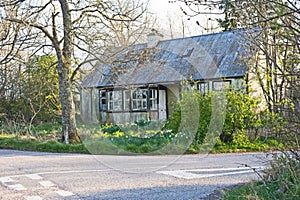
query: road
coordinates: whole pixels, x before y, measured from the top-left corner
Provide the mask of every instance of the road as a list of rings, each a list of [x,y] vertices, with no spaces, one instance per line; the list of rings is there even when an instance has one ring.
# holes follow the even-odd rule
[[[89,200],[100,199],[118,199],[123,200],[128,199],[132,200],[145,199],[178,199],[182,200],[186,199],[190,200],[197,199],[215,199],[212,195],[217,191],[238,184],[247,182],[260,177],[253,170],[245,166],[250,166],[259,170],[263,168],[267,163],[268,158],[262,153],[220,154],[211,155],[157,156],[115,156],[93,155],[71,154],[60,154],[16,151],[10,150],[0,150],[0,164],[1,168],[0,175],[0,199],[6,200],[38,200],[47,199],[51,200],[62,199],[85,199]]]

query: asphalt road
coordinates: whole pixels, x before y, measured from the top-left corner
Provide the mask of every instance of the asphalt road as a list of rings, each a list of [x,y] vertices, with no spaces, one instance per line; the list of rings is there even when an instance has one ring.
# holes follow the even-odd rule
[[[123,200],[128,199],[132,200],[145,199],[178,199],[182,200],[205,199],[217,199],[211,195],[215,192],[232,186],[238,184],[247,182],[260,177],[250,168],[254,168],[259,171],[267,164],[267,159],[265,154],[257,153],[233,154],[197,155],[171,156],[112,156],[94,155],[60,154],[14,151],[10,150],[0,150],[0,199],[15,200],[36,200],[47,199],[51,200],[62,199],[85,199],[89,200],[96,199]]]

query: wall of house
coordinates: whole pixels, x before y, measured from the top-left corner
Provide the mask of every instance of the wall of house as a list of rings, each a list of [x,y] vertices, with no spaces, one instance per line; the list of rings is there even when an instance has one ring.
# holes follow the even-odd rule
[[[176,107],[176,103],[180,98],[180,94],[179,85],[168,85],[166,86],[167,90],[167,112],[169,117],[173,112]]]
[[[87,89],[82,89],[81,92],[81,96],[80,113],[81,119],[86,123],[98,123],[99,121],[99,110],[98,108],[99,104],[99,100],[98,89],[94,88],[89,88]]]
[[[149,111],[151,112],[117,112],[107,113],[107,123],[123,124],[124,123],[133,123],[138,120],[147,120],[145,121],[156,119],[158,118],[158,116],[157,112],[153,112]]]

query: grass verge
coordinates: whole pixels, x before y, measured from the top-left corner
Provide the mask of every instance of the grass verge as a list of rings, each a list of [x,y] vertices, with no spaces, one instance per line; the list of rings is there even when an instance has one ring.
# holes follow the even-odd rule
[[[280,156],[276,156],[269,167],[263,173],[262,180],[253,182],[245,185],[241,187],[237,187],[224,193],[221,199],[226,200],[237,200],[241,199],[266,200],[272,199],[277,200],[296,200],[300,199],[300,159],[298,151],[291,151],[289,152],[283,152]]]
[[[100,137],[101,139],[94,137],[86,138],[82,143],[76,144],[65,144],[61,142],[57,138],[51,137],[40,138],[24,136],[13,134],[0,134],[0,149],[9,149],[29,151],[54,152],[57,153],[74,153],[97,154],[136,154],[145,153],[162,154],[183,153],[186,146],[166,142],[165,136],[162,136],[149,141],[138,138],[125,139],[119,136],[110,138]],[[233,144],[217,143],[210,153],[256,152],[257,151],[267,151],[278,148],[279,144],[271,139],[267,141],[257,141],[254,143],[250,143],[246,145],[240,145],[238,146]],[[187,148],[185,152],[187,154],[195,154],[201,152],[201,147],[196,149],[192,146]],[[153,143],[157,141],[157,145]]]
[[[41,141],[37,140],[36,138],[24,137],[12,134],[1,134],[0,137],[0,149],[12,149],[16,150],[33,151],[47,152],[60,153],[89,153],[88,151],[82,143],[73,145],[74,144],[65,144],[55,140]]]

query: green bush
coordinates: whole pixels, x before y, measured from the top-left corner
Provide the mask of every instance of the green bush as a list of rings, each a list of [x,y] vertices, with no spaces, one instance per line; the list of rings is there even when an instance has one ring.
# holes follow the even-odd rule
[[[227,102],[226,116],[223,129],[223,132],[220,137],[223,142],[231,142],[233,139],[233,134],[237,133],[244,132],[248,129],[257,127],[261,125],[261,120],[257,114],[258,106],[259,101],[251,97],[246,93],[241,92],[233,90],[229,90],[226,94]]]
[[[105,133],[113,134],[114,133],[121,130],[119,126],[117,125],[113,125],[109,126],[106,126],[102,128],[102,131]]]
[[[220,106],[226,105],[225,111],[226,111],[225,119],[224,123],[223,130],[220,136],[221,141],[226,143],[230,143],[234,140],[239,143],[237,136],[238,137],[243,137],[237,133],[246,132],[246,129],[261,126],[261,122],[256,112],[258,104],[258,101],[250,97],[245,93],[240,92],[238,91],[230,90],[226,92],[226,103],[222,104],[222,100],[217,92],[213,93],[206,94],[205,96],[201,95],[199,91],[183,93],[183,100],[179,101],[175,110],[166,125],[166,129],[172,130],[175,132],[179,132],[182,124],[187,122],[182,120],[183,114],[182,108],[188,105],[184,105],[191,102],[186,100],[188,97],[185,96],[188,95],[193,96],[193,98],[197,99],[197,108],[195,108],[194,113],[189,113],[191,118],[195,119],[195,115],[199,115],[197,129],[195,132],[194,139],[189,150],[194,151],[201,150],[201,145],[206,137],[211,122],[212,114],[212,105],[213,101],[220,101]],[[216,111],[214,112],[221,112],[222,109],[214,108]],[[214,102],[214,106],[218,105],[218,102]],[[224,114],[220,113],[220,117]]]
[[[196,146],[202,143],[204,140],[206,136],[209,126],[211,115],[212,110],[211,105],[211,95],[201,96],[200,92],[196,92],[183,93],[184,96],[185,94],[184,100],[178,102],[176,109],[174,111],[170,117],[170,118],[166,124],[165,129],[167,130],[171,130],[177,133],[181,131],[180,128],[186,126],[190,126],[190,122],[195,121],[195,117],[199,123],[195,126],[197,127],[196,133],[195,133],[192,145]],[[194,113],[190,113],[186,110],[182,110],[182,108],[188,108],[191,101],[195,101],[196,98],[196,102],[191,103],[193,104],[197,106],[197,108],[193,109]],[[187,95],[191,95],[193,96],[188,99]],[[182,119],[186,117],[186,120]]]
[[[147,126],[151,123],[151,121],[145,120],[136,120],[134,123],[138,126],[142,127]]]

